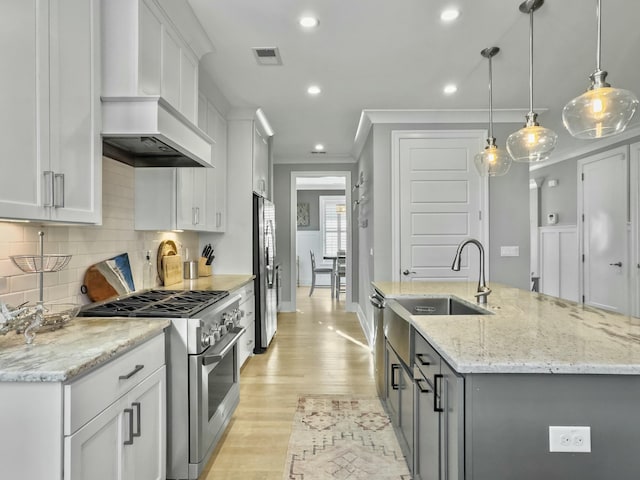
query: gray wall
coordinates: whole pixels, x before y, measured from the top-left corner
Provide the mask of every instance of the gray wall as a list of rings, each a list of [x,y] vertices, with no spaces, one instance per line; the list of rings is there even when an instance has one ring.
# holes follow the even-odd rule
[[[273,188],[272,199],[274,203],[276,212],[276,230],[277,262],[281,265],[282,279],[282,302],[291,302],[291,248],[291,172],[298,171],[320,172],[325,171],[350,171],[352,184],[357,181],[358,172],[356,163],[327,163],[325,164],[274,164]],[[352,220],[352,227],[351,246],[353,259],[359,259],[358,246],[358,234],[357,217],[353,211]],[[358,285],[358,264],[356,260],[352,272],[353,285]],[[358,301],[358,292],[354,287],[352,294],[353,303]]]
[[[529,210],[528,164],[513,164],[507,176],[490,179],[489,190],[490,200],[490,255],[489,272],[491,281],[505,283],[522,288],[528,288],[529,280]],[[396,130],[463,130],[484,129],[487,125],[473,124],[449,124],[445,125],[429,124],[375,124],[373,130],[373,154],[374,188],[376,205],[375,216],[379,219],[391,219],[391,131]],[[374,264],[374,280],[391,280],[391,233],[388,221],[376,226],[374,235],[376,256]],[[522,125],[495,125],[494,130],[499,146],[504,146],[505,138]],[[510,257],[507,261],[499,256],[499,246],[520,246],[520,257]]]
[[[370,199],[366,215],[368,227],[361,237],[359,264],[361,271],[359,303],[369,322],[372,316],[367,298],[371,281],[389,281],[392,277],[391,243],[393,235],[388,223],[391,216],[391,157],[392,153],[391,134],[392,130],[486,130],[487,124],[374,124],[368,139],[358,161],[358,169],[364,171],[369,182],[367,186]],[[515,164],[505,177],[490,179],[489,186],[490,218],[489,237],[490,241],[489,250],[490,255],[489,274],[490,281],[502,283],[525,289],[529,288],[530,243],[529,234],[529,173],[527,164]],[[519,124],[502,124],[493,126],[498,145],[504,148],[505,141],[508,135],[523,126]],[[519,246],[520,255],[516,257],[499,257],[500,246]]]
[[[577,159],[571,159],[530,172],[531,178],[538,179],[545,179],[540,189],[540,226],[547,226],[546,219],[549,213],[558,213],[558,225],[577,225]],[[553,179],[558,180],[558,185],[555,187],[548,187],[548,181]]]
[[[308,226],[298,226],[298,230],[316,231],[320,230],[320,222],[319,199],[320,196],[338,196],[345,195],[345,190],[299,190],[297,196],[297,203],[309,203],[309,217],[310,221]]]

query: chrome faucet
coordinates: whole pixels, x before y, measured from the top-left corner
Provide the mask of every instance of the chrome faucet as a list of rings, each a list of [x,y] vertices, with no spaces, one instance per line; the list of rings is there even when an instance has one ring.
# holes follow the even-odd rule
[[[460,271],[461,257],[462,252],[465,246],[470,243],[474,244],[478,247],[480,254],[480,259],[479,276],[477,292],[475,295],[479,304],[487,304],[487,296],[491,293],[491,289],[486,285],[485,276],[485,262],[484,249],[481,243],[477,240],[473,238],[469,238],[463,241],[458,245],[451,269],[455,271]]]

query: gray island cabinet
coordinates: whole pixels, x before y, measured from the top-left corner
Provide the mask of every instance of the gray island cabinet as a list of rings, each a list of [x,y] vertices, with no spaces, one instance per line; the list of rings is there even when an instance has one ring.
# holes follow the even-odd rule
[[[640,325],[638,319],[607,312],[551,297],[493,284],[486,315],[411,315],[392,299],[408,295],[439,296],[450,295],[472,302],[476,285],[464,283],[422,283],[404,284],[375,282],[374,287],[386,296],[387,308],[392,308],[410,324],[411,365],[414,381],[414,414],[413,459],[414,478],[425,480],[549,480],[575,478],[585,480],[622,479],[637,480],[640,476]],[[562,438],[563,447],[579,449],[590,443],[588,452],[550,451],[550,430],[552,426],[566,427],[569,432],[576,427],[590,427],[587,438],[568,435]]]

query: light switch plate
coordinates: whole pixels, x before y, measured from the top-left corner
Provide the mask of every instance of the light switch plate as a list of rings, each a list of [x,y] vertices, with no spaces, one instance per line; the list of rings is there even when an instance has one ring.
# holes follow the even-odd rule
[[[502,257],[518,257],[519,255],[519,246],[501,246],[501,248],[500,253]]]
[[[549,426],[549,452],[566,452],[591,453],[590,426]]]

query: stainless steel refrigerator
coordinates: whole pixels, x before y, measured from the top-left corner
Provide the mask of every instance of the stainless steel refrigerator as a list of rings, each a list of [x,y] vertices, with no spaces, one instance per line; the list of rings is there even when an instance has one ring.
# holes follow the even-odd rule
[[[277,329],[277,287],[275,258],[276,254],[275,239],[275,210],[272,202],[254,193],[253,198],[253,272],[255,276],[255,344],[254,353],[258,354],[266,351]]]

